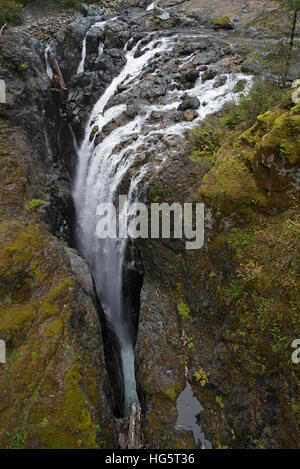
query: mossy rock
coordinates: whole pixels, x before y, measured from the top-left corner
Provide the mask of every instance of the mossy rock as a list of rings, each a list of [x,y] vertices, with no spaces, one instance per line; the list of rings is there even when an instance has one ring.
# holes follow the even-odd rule
[[[0,121],[0,149],[3,156],[0,162],[0,263],[0,338],[6,341],[7,363],[0,366],[0,448],[47,448],[52,449],[114,447],[114,437],[111,413],[104,389],[109,385],[101,342],[101,329],[93,298],[86,293],[79,276],[72,270],[69,253],[61,243],[47,231],[47,227],[34,208],[48,198],[39,185],[30,149],[21,130],[8,122]],[[84,331],[85,339],[83,342],[81,326]],[[93,291],[92,280],[89,289]]]
[[[215,30],[216,29],[223,29],[230,30],[234,29],[234,26],[228,16],[224,16],[222,17],[211,19],[211,23]]]
[[[280,163],[283,159],[291,166],[295,166],[300,161],[300,105],[298,104],[289,111],[277,116],[270,122],[270,116],[267,123],[270,130],[263,137],[260,142],[258,142],[256,150],[256,158],[269,157],[276,158]]]
[[[258,204],[265,205],[267,201],[263,193],[260,192],[253,176],[246,164],[233,152],[220,157],[211,171],[204,176],[200,192],[206,203],[213,207],[218,211],[222,211],[226,214],[230,214],[235,211],[243,212],[245,208]]]

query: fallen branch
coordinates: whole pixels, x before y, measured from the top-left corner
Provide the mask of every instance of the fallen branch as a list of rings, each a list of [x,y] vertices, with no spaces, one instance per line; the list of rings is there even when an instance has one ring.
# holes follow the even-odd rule
[[[58,82],[59,86],[60,86],[61,90],[66,91],[68,91],[68,89],[65,84],[60,68],[56,59],[54,59],[53,62],[55,68],[57,73],[57,75],[53,75],[53,79]]]

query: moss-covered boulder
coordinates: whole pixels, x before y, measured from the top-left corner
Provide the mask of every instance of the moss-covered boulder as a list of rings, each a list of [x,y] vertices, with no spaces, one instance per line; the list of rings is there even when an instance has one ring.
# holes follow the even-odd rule
[[[234,26],[228,16],[224,16],[222,17],[211,19],[211,23],[214,29],[218,30],[219,29],[231,30],[234,29]]]
[[[241,133],[237,131],[228,135],[218,152],[218,157],[214,166],[204,178],[200,189],[200,193],[208,204],[218,210],[227,214],[235,212],[244,215],[254,213],[259,207],[271,210],[275,207],[283,209],[288,207],[297,196],[297,167],[300,155],[300,106],[292,103],[289,99],[285,98],[282,104],[258,117],[254,126]]]

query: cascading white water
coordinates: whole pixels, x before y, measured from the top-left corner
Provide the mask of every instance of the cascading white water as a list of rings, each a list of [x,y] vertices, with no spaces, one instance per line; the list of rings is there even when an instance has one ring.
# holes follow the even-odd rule
[[[111,83],[94,107],[86,127],[84,140],[78,152],[78,160],[77,173],[73,193],[78,222],[77,233],[78,246],[89,264],[105,314],[119,339],[124,379],[125,396],[124,407],[127,416],[134,401],[138,403],[134,367],[134,354],[130,320],[124,309],[123,292],[123,270],[127,239],[110,239],[100,240],[96,233],[97,218],[96,211],[99,203],[115,203],[120,185],[138,156],[138,149],[145,140],[151,146],[151,136],[158,134],[170,135],[183,133],[209,114],[220,110],[226,101],[231,99],[230,90],[242,78],[250,84],[251,78],[240,75],[234,77],[227,75],[228,84],[214,89],[214,79],[202,84],[201,76],[189,94],[205,100],[208,104],[199,108],[199,117],[193,122],[181,122],[162,129],[156,124],[147,121],[153,111],[167,111],[178,108],[182,91],[169,91],[164,105],[153,105],[145,106],[142,113],[126,124],[116,128],[97,145],[90,140],[91,128],[98,126],[98,136],[105,125],[122,114],[126,109],[126,104],[122,104],[105,109],[110,100],[117,92],[119,85],[125,84],[130,88],[134,87],[146,64],[157,54],[173,48],[176,38],[171,37],[152,40],[149,34],[149,43],[140,48],[140,42],[130,51],[126,53],[126,64],[119,74]],[[138,188],[149,168],[149,163],[143,164],[131,180],[128,195],[128,212],[132,213],[139,194]],[[117,145],[134,134],[136,138],[122,150],[116,151]],[[166,159],[165,155],[160,155],[158,166],[163,164]],[[148,133],[141,132],[146,122],[149,129]],[[137,57],[133,57],[138,48],[140,52]],[[126,206],[122,214],[125,217]]]
[[[81,60],[78,67],[77,72],[77,74],[83,73],[84,72],[84,68],[86,56],[86,44],[87,38],[85,35],[83,42],[82,51]]]
[[[123,266],[126,244],[126,239],[114,239],[98,240],[96,232],[96,210],[99,203],[114,202],[118,187],[130,165],[129,161],[122,161],[123,152],[113,155],[113,148],[126,136],[141,129],[141,120],[137,118],[125,126],[117,129],[106,138],[97,147],[89,140],[91,122],[101,131],[105,124],[122,113],[126,108],[125,104],[104,111],[105,107],[117,89],[118,85],[135,77],[140,73],[147,62],[157,53],[166,49],[169,41],[164,39],[159,43],[153,41],[148,45],[148,49],[140,58],[133,58],[139,44],[131,51],[127,53],[125,66],[121,72],[112,82],[95,106],[86,129],[86,135],[79,151],[78,169],[74,189],[74,198],[78,222],[78,230],[77,237],[80,249],[89,263],[105,313],[120,341],[122,364],[124,377],[125,399],[124,406],[126,415],[130,412],[132,402],[139,402],[136,391],[133,344],[129,321],[123,308]]]
[[[50,44],[46,46],[45,53],[45,58],[46,68],[46,72],[50,80],[52,80],[53,77],[53,73],[52,68],[50,64],[49,58]]]
[[[82,47],[81,60],[78,67],[77,72],[77,74],[83,73],[85,70],[85,64],[87,49],[87,36],[90,30],[89,30],[85,36],[83,42]],[[100,21],[95,23],[95,24],[91,26],[91,29],[98,27],[100,27],[104,28],[107,21]],[[102,42],[100,42],[99,46],[99,50],[98,52],[101,56],[103,49],[104,46]],[[109,22],[115,21],[117,17],[116,17],[109,19]]]
[[[152,11],[154,9],[158,2],[158,0],[156,0],[150,4],[149,5],[146,9],[146,11]]]

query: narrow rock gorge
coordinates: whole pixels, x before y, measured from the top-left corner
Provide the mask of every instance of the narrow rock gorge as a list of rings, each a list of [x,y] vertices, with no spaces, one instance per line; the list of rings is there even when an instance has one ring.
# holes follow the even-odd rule
[[[49,10],[37,0],[24,9],[22,25],[10,24],[0,37],[0,78],[5,81],[6,99],[0,105],[1,190],[0,247],[0,338],[6,342],[6,364],[0,364],[0,448],[81,449],[85,448],[228,449],[298,448],[300,443],[299,364],[292,362],[292,342],[300,337],[299,292],[296,278],[299,223],[300,106],[294,82],[300,75],[298,34],[287,69],[282,66],[290,36],[277,37],[278,24],[290,24],[291,14],[267,1],[210,2],[174,0],[82,3],[66,11],[53,4]],[[186,239],[117,237],[101,240],[98,235],[99,203],[117,205],[119,217],[130,218],[141,204],[205,203],[205,241],[202,249],[186,250]],[[134,440],[129,422],[133,403],[139,435]],[[119,196],[127,196],[121,206]]]

